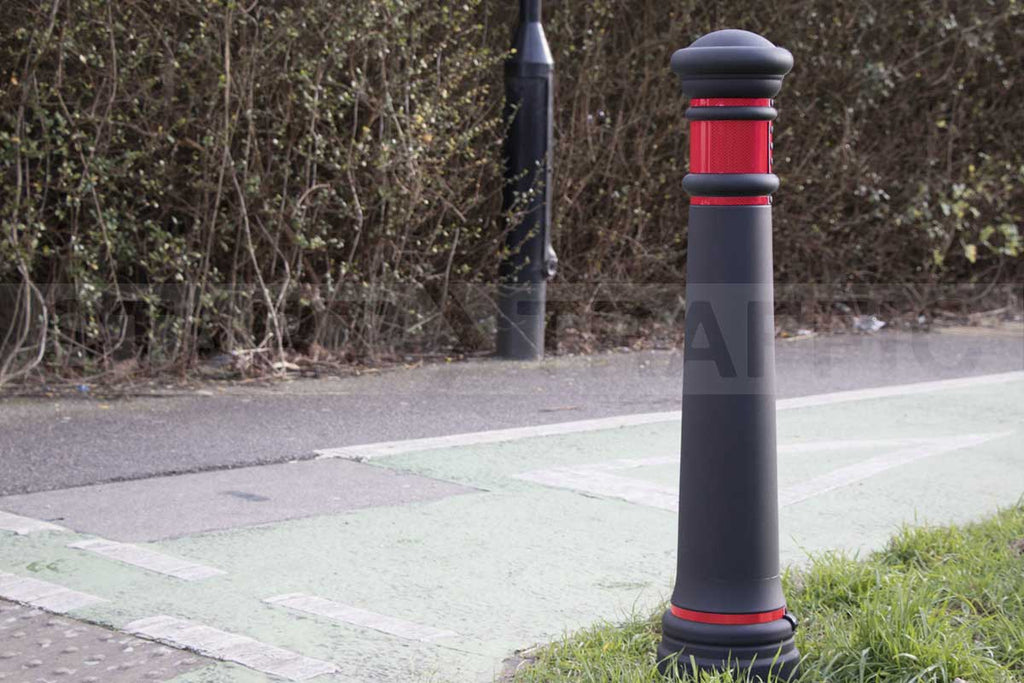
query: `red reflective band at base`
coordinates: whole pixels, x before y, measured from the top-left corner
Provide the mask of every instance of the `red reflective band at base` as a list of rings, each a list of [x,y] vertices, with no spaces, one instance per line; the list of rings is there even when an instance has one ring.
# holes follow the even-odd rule
[[[769,205],[771,199],[767,196],[744,196],[722,197],[715,197],[695,196],[690,199],[691,205],[702,206],[746,206]]]
[[[786,615],[786,608],[784,607],[768,612],[748,614],[722,614],[694,611],[670,605],[670,611],[676,618],[694,622],[719,625],[746,625],[767,623],[781,619]]]
[[[744,173],[755,174],[771,173],[771,122],[760,120],[697,120],[690,122],[690,172],[698,174]]]
[[[765,98],[695,98],[690,101],[690,106],[694,107],[735,106],[751,106],[764,107],[771,106],[771,99]]]

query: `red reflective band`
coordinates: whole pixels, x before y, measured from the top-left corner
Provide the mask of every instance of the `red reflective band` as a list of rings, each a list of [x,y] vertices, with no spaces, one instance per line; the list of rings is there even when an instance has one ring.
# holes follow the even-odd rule
[[[724,197],[711,197],[695,196],[690,199],[692,205],[705,206],[739,206],[766,205],[770,204],[770,198],[767,196],[746,196]]]
[[[670,609],[672,614],[678,618],[689,621],[719,625],[745,625],[767,623],[781,619],[785,616],[786,608],[784,607],[768,612],[748,614],[723,614],[693,611],[671,605]]]
[[[700,174],[738,173],[765,174],[771,172],[771,121],[760,121],[711,120],[707,121],[691,121],[690,126],[690,172]]]
[[[691,100],[690,106],[695,107],[734,106],[771,106],[771,100],[767,98],[696,98]]]

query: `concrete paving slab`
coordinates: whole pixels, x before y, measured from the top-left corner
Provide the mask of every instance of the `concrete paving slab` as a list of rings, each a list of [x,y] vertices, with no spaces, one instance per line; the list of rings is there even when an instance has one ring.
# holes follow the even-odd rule
[[[0,600],[0,681],[7,683],[23,683],[43,681],[58,681],[72,683],[128,683],[169,681],[189,673],[198,673],[213,662],[194,654],[48,613],[44,611]]]
[[[0,498],[0,509],[25,517],[56,522],[74,531],[93,534],[117,541],[151,541],[170,537],[384,505],[399,505],[473,492],[469,487],[346,461],[309,461],[104,484]]]

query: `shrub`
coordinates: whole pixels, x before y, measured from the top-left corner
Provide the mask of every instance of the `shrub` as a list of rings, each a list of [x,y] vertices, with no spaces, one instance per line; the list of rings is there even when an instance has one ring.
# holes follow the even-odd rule
[[[463,286],[493,283],[500,243],[501,58],[508,43],[515,3],[390,0],[237,3],[233,0],[49,0],[7,0],[0,49],[0,318],[0,382],[35,368],[102,370],[119,358],[140,358],[153,367],[189,367],[203,352],[244,350],[269,362],[293,351],[338,353],[349,359],[401,348],[417,350],[489,344],[474,326],[488,309]],[[939,284],[1020,281],[1024,153],[1018,143],[1024,24],[1018,2],[938,3],[904,0],[873,6],[794,0],[760,12],[752,4],[560,0],[546,8],[546,25],[557,62],[555,240],[564,282],[680,283],[685,256],[683,100],[667,67],[668,54],[707,31],[727,26],[755,29],[793,51],[797,64],[780,97],[775,159],[784,184],[776,198],[776,270],[781,283],[819,283],[841,291],[861,285],[913,282],[917,292]]]

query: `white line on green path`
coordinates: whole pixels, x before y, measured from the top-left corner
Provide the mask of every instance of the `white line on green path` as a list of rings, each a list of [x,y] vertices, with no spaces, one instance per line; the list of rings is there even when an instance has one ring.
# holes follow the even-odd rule
[[[321,660],[305,657],[296,653],[249,638],[179,618],[161,615],[138,620],[125,625],[124,631],[179,648],[188,649],[213,658],[237,663],[260,672],[280,677],[292,681],[304,681],[321,675],[339,672],[335,664]]]
[[[49,531],[66,531],[63,527],[46,522],[16,515],[2,511],[0,511],[0,530],[9,531],[19,535],[27,535],[33,533]]]
[[[364,461],[404,453],[513,441],[526,438],[561,435],[681,420],[679,410],[653,413],[635,414],[534,426],[457,434],[444,436],[375,443],[315,450],[319,458],[341,458],[358,461]],[[1024,379],[1024,371],[1003,373],[828,393],[777,400],[776,407],[779,411],[857,401],[929,393],[939,391],[1005,383]]]
[[[902,447],[874,457],[783,488],[779,491],[779,506],[785,507],[864,480],[892,469],[923,459],[979,445],[991,440],[1008,436],[1014,432],[1007,432],[913,439],[826,441],[780,446],[780,451],[805,452],[818,452],[871,447]],[[619,499],[644,506],[673,511],[678,509],[678,488],[618,475],[610,472],[678,462],[676,457],[653,458],[625,459],[604,463],[542,469],[515,475],[517,479],[591,495]]]
[[[843,467],[803,482],[798,483],[780,490],[780,507],[788,506],[827,492],[853,484],[894,468],[927,458],[962,449],[980,445],[991,440],[1012,435],[1012,431],[998,433],[951,436],[929,439],[922,439],[919,445],[883,454],[862,462]]]
[[[454,631],[439,629],[410,622],[397,618],[346,605],[323,598],[297,593],[267,598],[264,602],[285,607],[303,613],[324,617],[336,621],[367,628],[410,640],[429,642],[442,638],[458,636]]]
[[[69,589],[59,585],[32,578],[18,576],[0,571],[0,598],[28,605],[56,613],[62,613],[103,602],[101,598]]]
[[[222,570],[202,565],[153,551],[136,545],[95,538],[75,542],[67,545],[70,548],[83,550],[157,573],[189,581],[194,581],[226,574]]]
[[[445,436],[377,443],[318,450],[314,452],[321,458],[341,458],[359,461],[368,460],[402,453],[518,440],[524,438],[559,435],[671,421],[679,418],[679,411],[629,415],[534,426],[458,434]]]
[[[611,474],[605,470],[599,464],[570,467],[558,467],[528,472],[514,476],[518,479],[554,488],[566,489],[582,493],[603,497],[620,499],[640,505],[667,510],[677,511],[679,494],[676,488],[655,483]],[[678,458],[672,458],[669,462],[678,462]],[[638,462],[636,466],[641,467],[644,463]]]
[[[923,394],[939,391],[959,389],[1006,383],[1024,380],[1024,371],[1010,372],[899,385],[895,385],[790,398],[777,401],[777,410],[782,410],[835,404],[856,401]]]

